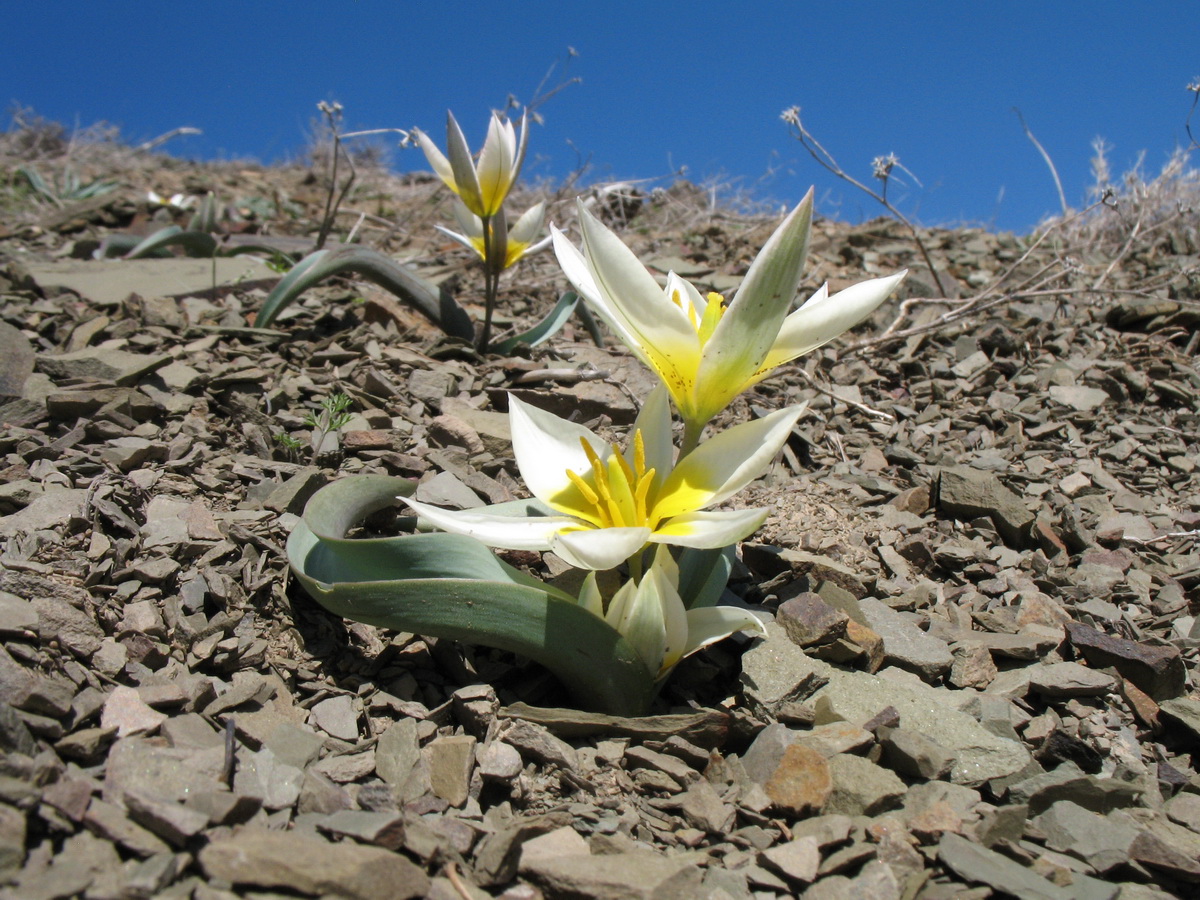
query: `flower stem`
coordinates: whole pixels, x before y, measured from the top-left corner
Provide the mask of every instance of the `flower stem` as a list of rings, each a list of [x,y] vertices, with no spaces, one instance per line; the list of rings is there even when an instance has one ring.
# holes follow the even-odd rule
[[[682,459],[697,447],[706,422],[698,422],[694,420],[685,420],[683,437],[678,459]]]
[[[500,267],[494,259],[496,249],[492,229],[492,216],[481,217],[483,230],[484,248],[485,296],[485,317],[477,348],[480,353],[486,353],[489,347],[493,314],[497,297]]]

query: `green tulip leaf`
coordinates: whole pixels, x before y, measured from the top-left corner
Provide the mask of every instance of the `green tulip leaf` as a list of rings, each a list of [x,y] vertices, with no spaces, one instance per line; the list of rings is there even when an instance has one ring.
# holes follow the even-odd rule
[[[640,715],[653,697],[654,686],[634,648],[610,625],[577,604],[575,598],[505,564],[479,542],[467,537],[442,533],[414,534],[380,538],[346,538],[347,533],[370,513],[392,506],[397,496],[411,494],[415,485],[406,479],[369,475],[345,477],[321,489],[311,498],[287,542],[287,553],[294,575],[313,599],[332,613],[372,625],[507,650],[539,662],[559,678],[581,705],[615,715]]]
[[[385,255],[360,245],[350,244],[336,248],[319,250],[302,259],[274,288],[256,317],[255,327],[269,327],[278,315],[307,289],[332,276],[348,272],[354,273],[382,287],[419,310],[449,335],[474,342],[474,326],[469,316],[448,293]]]
[[[561,329],[576,310],[579,300],[578,294],[568,291],[562,295],[551,311],[531,329],[493,344],[492,348],[495,352],[505,354],[511,353],[518,345],[525,344],[531,347],[535,347],[547,340]]]
[[[175,224],[163,228],[148,236],[124,255],[126,259],[135,259],[155,255],[171,246],[181,246],[188,255],[194,257],[209,258],[216,254],[218,244],[217,239],[210,234],[202,231],[184,230]]]
[[[679,593],[686,609],[695,609],[713,606],[717,604],[728,583],[736,553],[734,545],[722,548],[705,550],[687,547],[681,551],[677,561],[680,573]]]

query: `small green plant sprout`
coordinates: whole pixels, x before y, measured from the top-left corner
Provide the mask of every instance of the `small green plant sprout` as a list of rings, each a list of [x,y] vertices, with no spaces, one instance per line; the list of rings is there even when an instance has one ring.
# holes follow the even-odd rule
[[[313,430],[310,442],[314,462],[323,455],[337,452],[339,445],[339,431],[351,420],[352,414],[348,411],[353,402],[347,394],[339,392],[330,395],[321,401],[319,412],[309,412],[303,421]]]
[[[704,299],[689,283],[669,274],[666,293],[617,237],[581,209],[583,252],[554,231],[555,248],[565,272],[583,299],[663,381],[649,394],[624,442],[613,443],[582,426],[509,396],[509,418],[515,462],[533,498],[468,510],[447,510],[413,499],[414,483],[384,476],[353,476],[335,481],[314,495],[288,542],[289,563],[301,584],[323,607],[366,623],[511,650],[543,663],[583,704],[621,715],[643,715],[680,659],[739,630],[764,631],[757,617],[747,610],[717,605],[730,573],[736,545],[763,525],[767,509],[714,509],[761,475],[785,444],[805,406],[790,406],[700,439],[707,423],[737,394],[776,367],[830,340],[877,308],[904,275],[874,280],[831,296],[824,288],[791,315],[813,209],[811,192],[769,239],[728,308],[716,294]],[[584,573],[576,597],[508,566],[486,548],[550,552]],[[391,505],[395,497],[417,515],[417,526],[441,531],[352,540],[345,535],[368,514]],[[673,443],[672,399],[685,422],[682,446]]]
[[[274,441],[283,451],[286,457],[290,460],[295,460],[299,458],[299,454],[304,446],[303,442],[292,436],[283,432],[279,432],[274,435]]]

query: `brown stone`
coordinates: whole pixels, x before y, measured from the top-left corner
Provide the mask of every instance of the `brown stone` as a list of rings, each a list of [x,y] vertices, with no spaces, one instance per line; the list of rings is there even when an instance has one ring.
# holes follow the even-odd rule
[[[764,786],[775,807],[786,814],[798,816],[819,812],[831,794],[833,787],[831,771],[825,757],[815,750],[795,742],[787,747],[778,766]]]
[[[1157,702],[1179,696],[1185,691],[1186,672],[1179,648],[1172,646],[1159,646],[1107,635],[1085,624],[1073,622],[1065,625],[1072,645],[1094,668],[1113,668]]]

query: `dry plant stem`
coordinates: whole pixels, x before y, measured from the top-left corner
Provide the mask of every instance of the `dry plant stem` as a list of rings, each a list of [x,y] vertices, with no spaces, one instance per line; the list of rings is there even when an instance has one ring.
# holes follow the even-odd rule
[[[330,166],[330,181],[325,210],[315,245],[314,252],[323,249],[338,209],[356,179],[356,172],[352,161],[341,145],[341,137],[334,126],[333,131],[334,149]],[[350,168],[350,174],[343,189],[339,193],[337,189],[338,161],[340,155],[345,155],[346,163]],[[335,192],[338,196],[335,202]]]
[[[134,148],[138,152],[148,152],[176,137],[187,135],[199,135],[203,133],[200,129],[192,127],[180,127],[171,130],[157,137],[143,143]]]
[[[1017,115],[1025,135],[1040,153],[1049,168],[1056,187],[1063,216],[1069,214],[1069,209],[1058,173],[1050,155],[1036,138],[1028,127],[1020,110],[1014,106],[1013,110]]]
[[[908,229],[919,250],[937,290],[945,294],[931,257],[914,224],[888,200],[885,195],[872,189],[844,171],[833,157],[802,124],[797,114],[796,119],[791,123],[796,130],[798,140],[814,159],[828,171],[858,188],[880,203]]]
[[[945,298],[909,298],[901,302],[894,320],[882,334],[850,345],[844,352],[850,354],[893,341],[930,332],[970,315],[984,311],[1002,303],[1024,297],[1061,293],[1055,290],[1045,290],[1046,286],[1061,276],[1058,259],[1046,263],[1012,292],[993,297],[1000,289],[1046,240],[1055,231],[1087,214],[1104,201],[1097,201],[1079,212],[1055,222],[1043,231],[1030,245],[1025,252],[980,293],[964,300],[952,301]],[[899,326],[913,306],[948,302],[957,304],[956,308],[944,314],[936,322],[900,330]]]
[[[888,413],[873,408],[863,403],[840,396],[821,384],[809,373],[803,369],[797,369],[798,374],[816,391],[838,402],[844,403],[853,408],[891,422],[895,422],[895,417]]]

